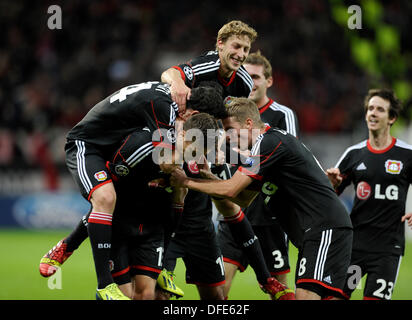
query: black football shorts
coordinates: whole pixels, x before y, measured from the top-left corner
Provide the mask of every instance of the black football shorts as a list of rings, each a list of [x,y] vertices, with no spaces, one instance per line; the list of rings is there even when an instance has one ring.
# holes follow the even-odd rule
[[[343,290],[347,272],[350,263],[353,235],[352,229],[348,228],[334,228],[312,233],[308,236],[303,238],[302,248],[299,252],[296,270],[296,288],[302,288],[316,293],[322,298],[326,298],[332,296],[343,298],[344,296]]]
[[[253,226],[253,230],[259,241],[269,271],[273,276],[290,272],[288,249],[288,243],[287,238],[284,232],[277,223],[274,222],[272,226]],[[235,264],[242,273],[250,263],[241,248],[235,241],[228,226],[228,224],[222,221],[218,226],[218,241],[222,251],[224,262]]]

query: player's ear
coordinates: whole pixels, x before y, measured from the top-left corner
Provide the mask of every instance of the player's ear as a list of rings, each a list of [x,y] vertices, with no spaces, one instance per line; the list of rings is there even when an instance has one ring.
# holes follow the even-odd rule
[[[397,119],[397,117],[395,116],[391,118],[389,118],[388,122],[391,127],[395,122]]]
[[[273,84],[273,77],[271,76],[266,79],[267,83],[267,86],[266,87],[268,88],[272,86]]]
[[[216,46],[219,50],[222,49],[222,48],[224,44],[224,42],[220,39],[218,40],[217,41]]]
[[[253,129],[253,120],[251,118],[247,118],[245,121],[246,128],[249,129]]]

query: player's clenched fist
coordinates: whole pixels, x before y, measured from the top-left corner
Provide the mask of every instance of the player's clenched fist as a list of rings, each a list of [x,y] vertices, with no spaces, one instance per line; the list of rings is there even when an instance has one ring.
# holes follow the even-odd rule
[[[340,185],[342,181],[342,177],[340,174],[340,170],[337,168],[328,168],[325,173],[331,182],[334,188],[336,188]]]

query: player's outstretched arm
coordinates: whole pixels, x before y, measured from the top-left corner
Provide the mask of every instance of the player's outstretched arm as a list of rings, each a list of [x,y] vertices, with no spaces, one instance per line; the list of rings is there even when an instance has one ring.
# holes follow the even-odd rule
[[[252,182],[252,178],[242,174],[241,172],[236,172],[232,178],[227,180],[209,180],[188,178],[181,168],[178,168],[172,172],[170,180],[172,186],[185,187],[196,191],[205,193],[215,197],[227,198],[242,207],[247,207],[253,200],[256,196],[258,192],[251,192],[244,189]]]
[[[170,84],[171,96],[172,100],[178,104],[179,109],[179,113],[183,113],[186,109],[186,100],[190,99],[191,89],[187,87],[178,70],[173,68],[169,68],[161,74],[161,81]]]

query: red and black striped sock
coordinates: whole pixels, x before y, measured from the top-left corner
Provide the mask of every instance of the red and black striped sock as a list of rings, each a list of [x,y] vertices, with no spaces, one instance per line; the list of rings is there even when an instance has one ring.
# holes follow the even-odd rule
[[[261,247],[259,242],[256,236],[248,219],[244,214],[241,209],[236,215],[229,217],[225,217],[225,222],[227,222],[230,229],[233,237],[238,244],[241,248],[247,257],[252,268],[253,268],[256,275],[257,279],[260,284],[267,284],[267,279],[271,277],[270,273],[265,262]]]
[[[95,212],[93,212],[89,215],[87,228],[93,254],[93,255],[98,283],[98,289],[104,288],[108,285],[113,282],[109,266],[109,262],[111,245],[112,223],[112,214]]]

